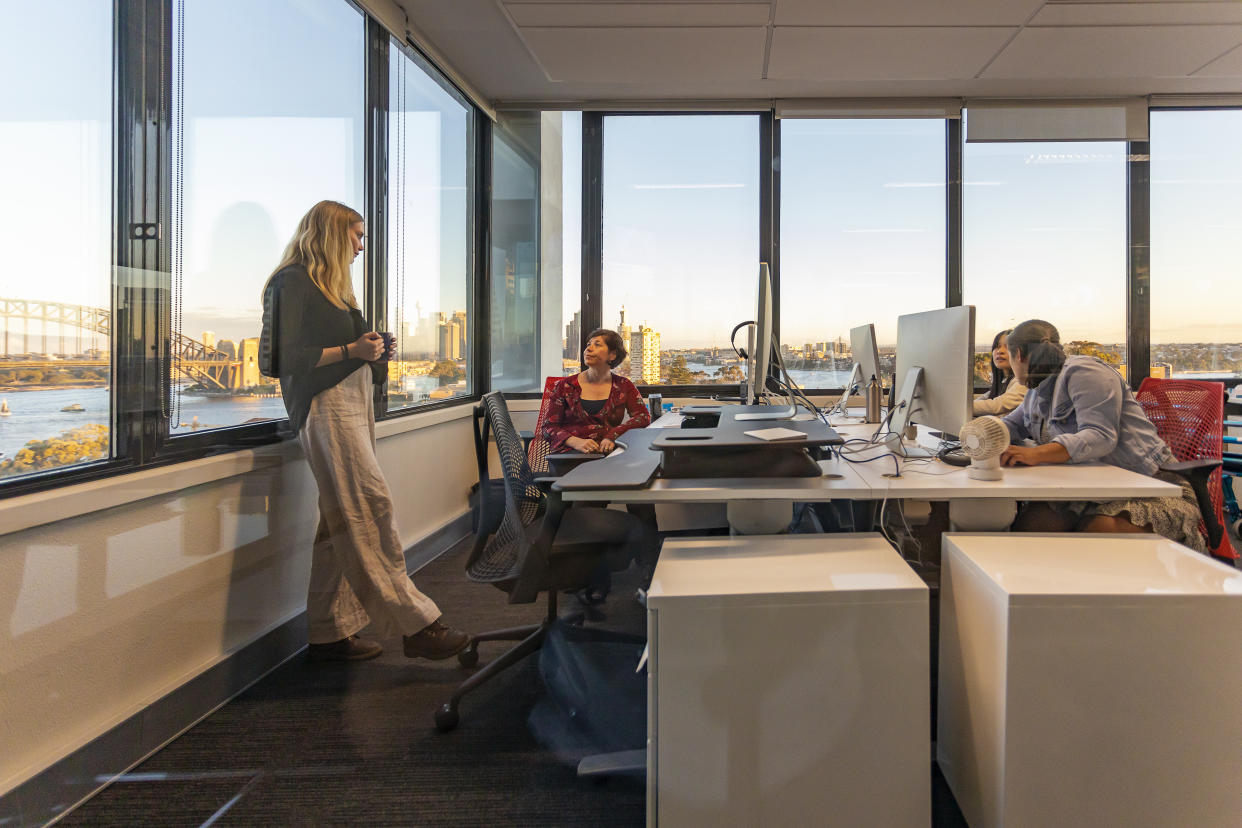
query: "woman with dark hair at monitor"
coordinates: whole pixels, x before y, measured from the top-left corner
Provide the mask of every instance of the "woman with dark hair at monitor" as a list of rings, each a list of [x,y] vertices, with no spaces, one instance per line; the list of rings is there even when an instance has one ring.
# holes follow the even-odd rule
[[[1004,415],[1020,406],[1028,388],[1016,378],[1011,367],[1007,343],[1011,330],[1003,330],[994,337],[991,349],[991,385],[989,391],[974,400],[973,405],[973,413],[976,417],[984,415]]]
[[[627,378],[611,371],[625,360],[628,351],[617,332],[598,328],[589,335],[583,353],[584,371],[559,380],[549,392],[548,411],[544,427],[544,436],[549,440],[551,453],[571,449],[587,453],[610,453],[618,436],[631,429],[650,425],[651,418],[635,385]]]
[[[1008,337],[1009,360],[1016,378],[1031,388],[1020,406],[1004,418],[1013,443],[1002,455],[1004,465],[1035,465],[1100,461],[1182,486],[1181,496],[1122,500],[1031,503],[1019,511],[1012,528],[1017,531],[1152,532],[1206,553],[1205,541],[1199,531],[1200,513],[1192,487],[1179,476],[1158,469],[1175,458],[1118,372],[1096,357],[1064,354],[1057,329],[1044,320],[1028,320],[1015,327]],[[1036,445],[1022,444],[1029,439]]]
[[[560,379],[549,392],[548,410],[542,435],[550,442],[550,454],[569,449],[589,453],[609,453],[614,449],[616,439],[628,430],[649,426],[651,417],[635,385],[627,378],[612,371],[626,359],[627,350],[620,336],[612,330],[598,328],[589,334],[583,353],[583,372]],[[647,583],[658,551],[655,510],[647,504],[632,504],[626,509],[641,519],[644,529],[643,547],[636,552]],[[611,576],[607,566],[601,566],[592,576],[591,585],[578,593],[579,600],[586,605],[602,603],[610,590]]]

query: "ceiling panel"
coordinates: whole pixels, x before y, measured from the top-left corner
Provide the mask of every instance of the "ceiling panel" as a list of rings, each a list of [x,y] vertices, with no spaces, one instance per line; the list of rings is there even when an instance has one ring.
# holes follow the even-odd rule
[[[1014,33],[1015,28],[995,28],[779,27],[774,32],[768,71],[769,79],[943,79],[972,78]]]
[[[614,2],[540,3],[523,3],[507,2],[505,8],[519,27],[627,27],[650,26],[664,27],[681,26],[765,26],[769,20],[770,6],[766,3],[618,3]]]
[[[1085,2],[1051,4],[1045,5],[1028,25],[1037,26],[1190,24],[1219,24],[1242,23],[1242,2],[1146,2],[1112,3]]]
[[[699,80],[759,79],[762,73],[767,31],[765,27],[741,28],[522,28],[521,33],[550,80],[622,84],[676,78],[682,81]]]
[[[1195,73],[1195,77],[1212,78],[1242,78],[1242,46],[1238,46],[1223,56],[1207,65],[1201,70]]]
[[[1242,42],[1242,26],[1025,28],[985,71],[984,78],[1142,78],[1185,77]]]
[[[775,25],[826,26],[912,26],[916,25],[947,26],[965,25],[980,26],[1022,25],[1043,4],[1041,0],[896,0],[782,0],[776,3]]]

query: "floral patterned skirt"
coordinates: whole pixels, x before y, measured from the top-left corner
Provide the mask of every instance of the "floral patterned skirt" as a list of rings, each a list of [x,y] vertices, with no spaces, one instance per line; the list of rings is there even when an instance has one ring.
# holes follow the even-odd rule
[[[1079,527],[1096,515],[1117,516],[1125,512],[1129,521],[1138,526],[1151,526],[1154,533],[1200,552],[1207,553],[1206,541],[1199,530],[1201,516],[1194,490],[1185,479],[1173,473],[1158,471],[1154,477],[1163,481],[1181,485],[1182,495],[1157,498],[1141,498],[1105,501],[1070,501],[1051,504],[1056,510],[1065,514]]]

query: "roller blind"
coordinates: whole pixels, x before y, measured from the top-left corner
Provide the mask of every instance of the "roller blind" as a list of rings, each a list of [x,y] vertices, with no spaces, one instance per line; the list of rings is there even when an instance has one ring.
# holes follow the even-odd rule
[[[1145,98],[1068,101],[966,101],[965,129],[967,143],[997,142],[1147,140],[1147,102]]]

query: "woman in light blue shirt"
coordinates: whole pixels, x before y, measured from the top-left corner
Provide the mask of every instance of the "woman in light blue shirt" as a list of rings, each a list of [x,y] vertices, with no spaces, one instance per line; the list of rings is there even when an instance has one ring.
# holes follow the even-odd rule
[[[1159,468],[1175,458],[1144,413],[1124,379],[1115,369],[1093,356],[1065,356],[1056,327],[1042,320],[1029,320],[1016,327],[1007,338],[1010,360],[1016,379],[1031,389],[1020,406],[1002,419],[1009,429],[1012,444],[1001,457],[1006,466],[1099,461],[1178,484],[1182,486],[1182,496],[1091,502],[1085,501],[1030,503],[1020,511],[1012,527],[1018,531],[1154,532],[1205,553],[1205,542],[1199,531],[1200,515],[1193,491],[1183,478]]]

